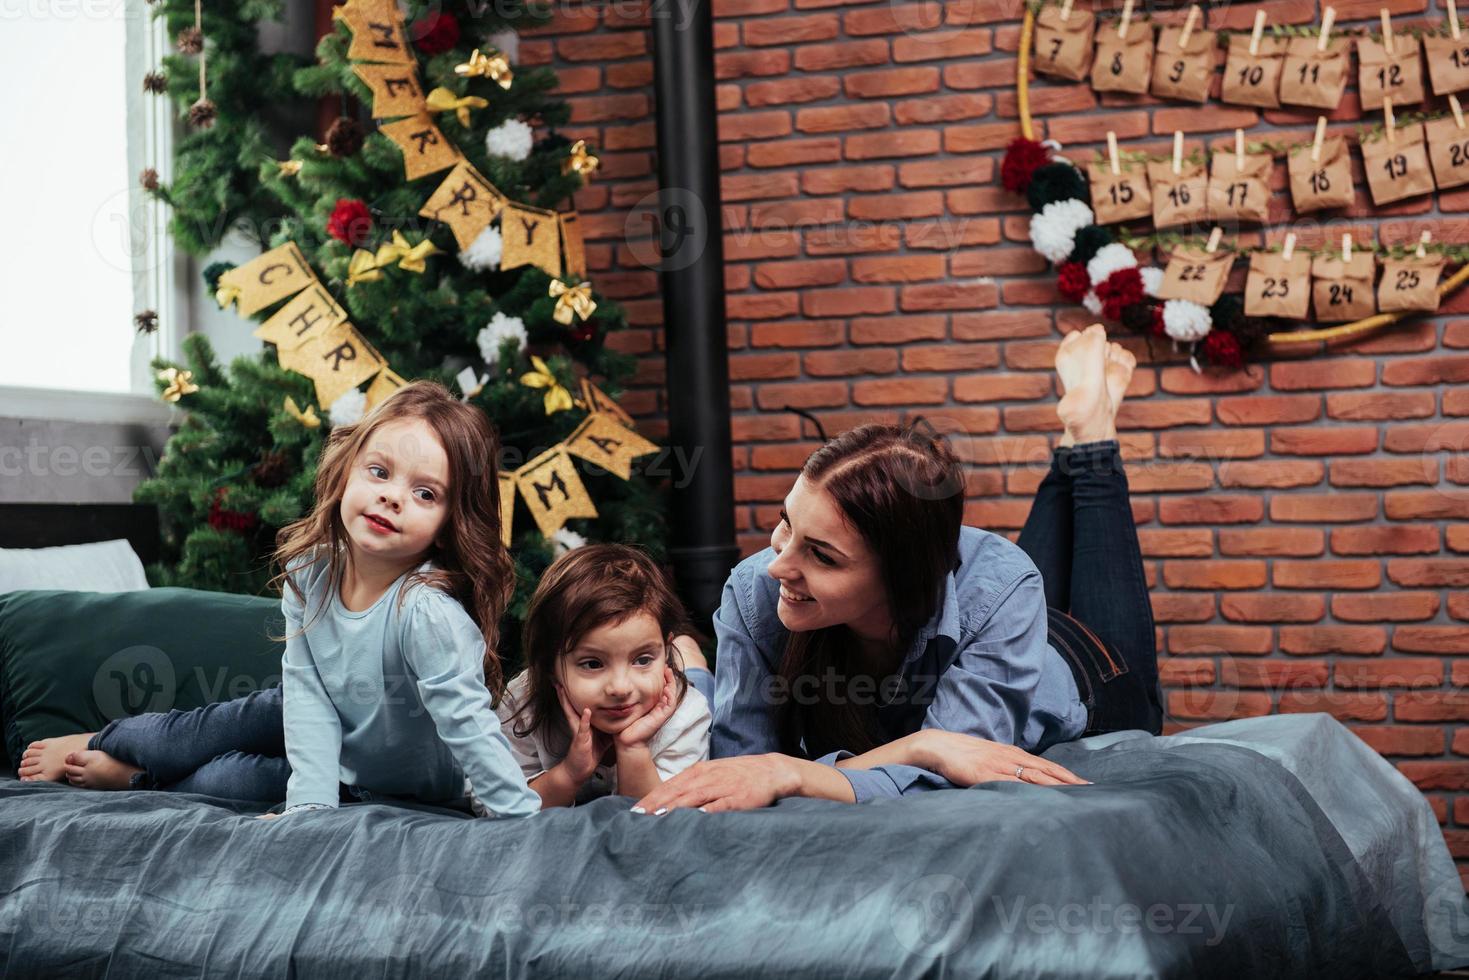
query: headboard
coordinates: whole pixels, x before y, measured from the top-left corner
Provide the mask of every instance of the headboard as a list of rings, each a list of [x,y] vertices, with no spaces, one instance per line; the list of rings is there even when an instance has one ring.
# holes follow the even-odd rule
[[[0,503],[0,548],[34,548],[86,543],[125,538],[145,565],[158,560],[160,548],[159,520],[156,505],[132,503]]]

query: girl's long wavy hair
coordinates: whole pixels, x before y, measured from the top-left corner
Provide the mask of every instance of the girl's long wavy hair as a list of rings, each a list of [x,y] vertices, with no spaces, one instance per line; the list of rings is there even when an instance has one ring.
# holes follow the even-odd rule
[[[504,692],[504,678],[498,651],[500,621],[514,591],[514,566],[501,538],[500,499],[498,475],[499,439],[483,411],[454,397],[441,383],[415,380],[379,404],[356,424],[334,426],[322,451],[315,479],[315,505],[308,515],[280,529],[273,561],[281,568],[269,585],[282,592],[289,586],[303,604],[306,596],[285,570],[298,558],[328,562],[328,588],[320,605],[303,619],[302,632],[323,612],[331,596],[339,590],[351,553],[339,508],[353,465],[376,431],[389,422],[421,418],[436,434],[448,458],[448,512],[441,530],[420,561],[433,561],[434,569],[413,572],[400,594],[398,603],[415,583],[437,588],[459,601],[484,636],[484,680],[496,704]]]
[[[540,732],[548,749],[561,755],[569,747],[572,734],[559,701],[555,684],[560,657],[574,649],[587,634],[600,627],[617,625],[638,612],[648,612],[658,623],[665,642],[665,660],[674,673],[680,702],[689,684],[679,665],[671,639],[683,634],[696,635],[685,608],[660,567],[641,549],[622,544],[598,543],[571,550],[552,563],[542,577],[528,607],[522,631],[528,690],[508,720],[517,738]]]
[[[827,443],[809,456],[801,472],[809,485],[822,489],[834,499],[845,519],[863,538],[879,565],[884,594],[892,619],[889,655],[879,667],[885,674],[897,669],[899,659],[942,604],[947,575],[956,567],[963,515],[965,482],[961,465],[949,446],[925,423],[905,428],[889,424],[869,424],[850,430]],[[797,698],[788,693],[776,708],[777,733],[784,753],[800,756],[804,739],[805,753],[813,759],[839,748],[859,754],[885,742],[872,704],[857,704],[846,689],[853,678],[853,637],[845,624],[789,634],[778,671],[787,693],[810,687],[810,679],[797,686],[797,678],[838,678],[843,696],[833,703],[825,697]]]

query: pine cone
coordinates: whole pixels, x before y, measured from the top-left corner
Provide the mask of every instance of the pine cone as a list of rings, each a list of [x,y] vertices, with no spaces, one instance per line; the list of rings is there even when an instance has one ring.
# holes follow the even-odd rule
[[[140,184],[145,190],[154,191],[159,187],[159,175],[155,168],[149,167],[143,170],[140,175]]]
[[[145,310],[136,314],[134,318],[137,330],[140,334],[153,334],[158,328],[158,314],[152,310]]]
[[[190,123],[197,128],[203,129],[211,127],[217,116],[217,108],[213,102],[206,98],[201,98],[191,105],[188,115]]]
[[[153,94],[162,94],[166,92],[168,79],[166,73],[155,71],[150,71],[145,76],[143,82],[144,91]]]
[[[191,26],[180,31],[176,38],[176,47],[182,53],[190,55],[197,55],[202,51],[204,40],[203,34],[200,28],[196,26]]]
[[[259,461],[251,468],[251,476],[261,488],[272,489],[283,485],[289,478],[291,474],[290,462],[283,452],[271,450],[264,453]]]
[[[326,134],[326,144],[330,153],[334,156],[340,158],[353,156],[361,150],[365,136],[364,128],[354,119],[344,116],[336,119],[329,128]]]

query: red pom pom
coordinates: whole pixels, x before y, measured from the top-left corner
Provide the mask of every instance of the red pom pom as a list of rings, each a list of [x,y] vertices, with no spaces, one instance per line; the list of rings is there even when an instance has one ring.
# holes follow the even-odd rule
[[[1090,287],[1090,281],[1085,267],[1082,263],[1074,262],[1065,262],[1059,267],[1057,284],[1058,290],[1064,299],[1074,302],[1080,302],[1085,296]]]
[[[371,215],[366,204],[358,199],[338,199],[327,224],[328,234],[346,244],[353,246],[360,246],[366,241],[372,226]]]
[[[1244,365],[1243,351],[1238,340],[1233,334],[1223,330],[1214,330],[1204,337],[1202,344],[1203,354],[1209,363],[1237,370]]]
[[[1121,318],[1123,308],[1141,301],[1143,297],[1143,285],[1139,270],[1135,267],[1115,270],[1106,280],[1096,286],[1096,293],[1102,304],[1104,318],[1118,322]]]
[[[222,505],[226,492],[225,487],[219,487],[215,492],[211,501],[208,519],[209,526],[217,530],[229,530],[243,533],[252,529],[257,521],[257,516],[249,513],[224,509]]]
[[[447,12],[443,12],[434,17],[416,21],[412,25],[415,46],[426,55],[436,55],[452,49],[460,40],[460,27],[455,16]]]
[[[1153,337],[1163,338],[1167,336],[1166,332],[1162,304],[1152,306],[1152,319],[1151,333]]]
[[[1050,151],[1039,142],[1022,137],[1018,137],[1009,144],[1002,162],[1001,173],[1002,183],[1005,188],[1015,193],[1024,193],[1030,184],[1033,172],[1039,167],[1050,161]]]

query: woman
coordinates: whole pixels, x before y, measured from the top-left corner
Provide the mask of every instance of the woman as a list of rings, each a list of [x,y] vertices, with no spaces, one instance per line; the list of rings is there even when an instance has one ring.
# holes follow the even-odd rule
[[[638,801],[635,810],[654,813],[695,805],[709,811],[758,807],[795,795],[857,802],[1002,778],[1053,786],[1086,782],[1031,752],[1086,735],[1128,729],[1160,733],[1162,713],[1150,604],[1114,422],[1136,360],[1095,325],[1064,338],[1055,363],[1066,393],[1057,406],[1065,428],[1017,545],[996,534],[962,526],[964,481],[959,462],[941,442],[890,426],[865,426],[845,434],[811,455],[787,498],[769,549],[745,560],[732,573],[714,621],[719,653],[717,678],[698,668],[688,674],[715,702],[711,760],[689,768]]]

